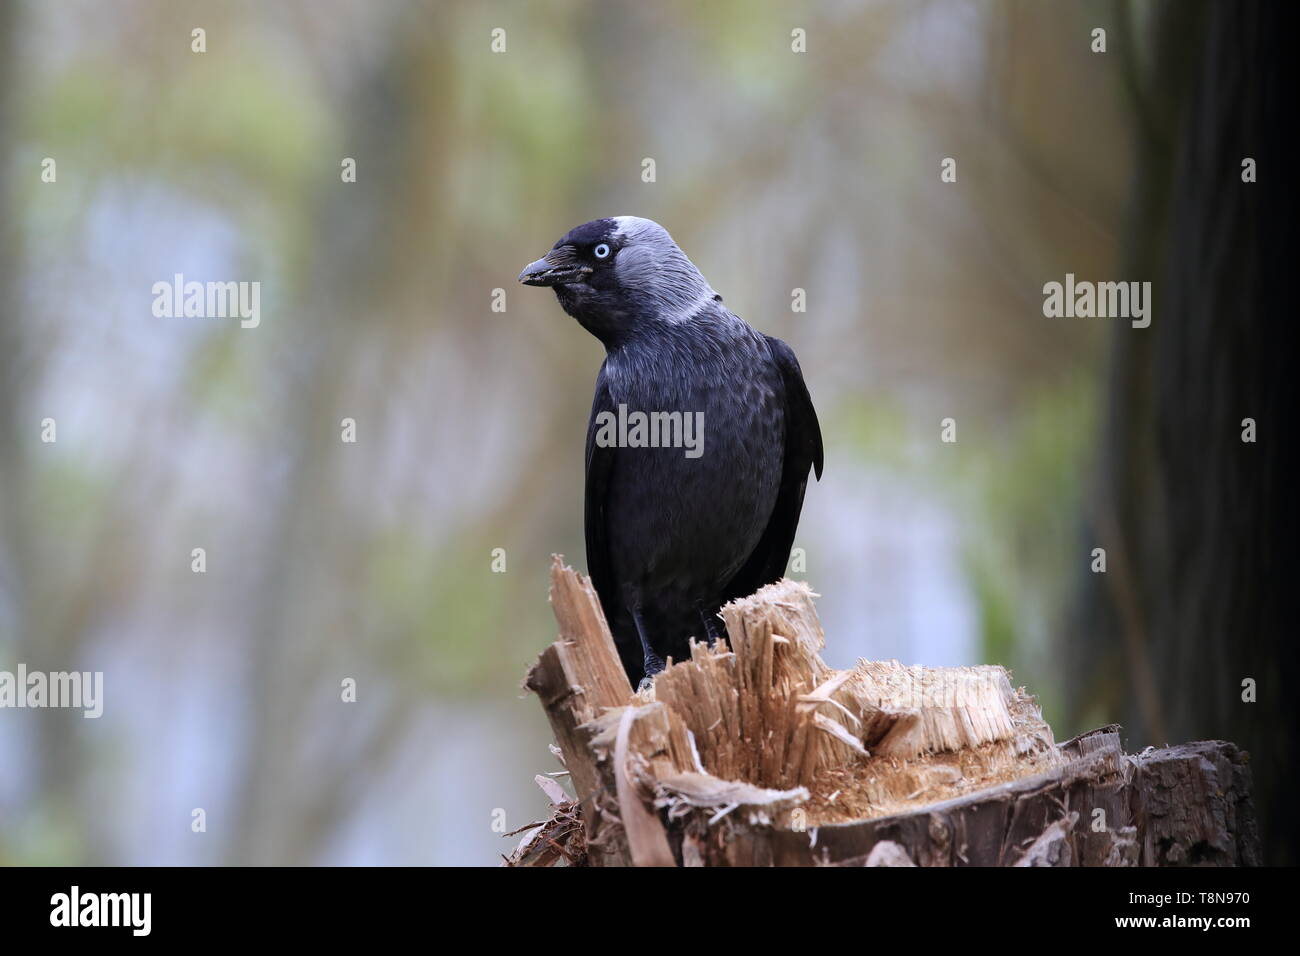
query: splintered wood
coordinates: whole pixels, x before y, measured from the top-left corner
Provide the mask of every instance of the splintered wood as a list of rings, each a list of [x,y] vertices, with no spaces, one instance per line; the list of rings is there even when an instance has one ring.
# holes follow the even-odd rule
[[[861,661],[852,669],[836,671],[821,660],[824,638],[809,587],[785,579],[722,609],[727,636],[713,647],[694,642],[690,660],[670,663],[647,690],[634,693],[624,674],[599,601],[589,582],[555,557],[550,595],[561,634],[530,670],[524,685],[540,697],[574,788],[574,805],[555,797],[554,819],[518,848],[511,865],[574,863],[573,806],[582,817],[581,863],[591,865],[714,865],[848,863],[871,865],[980,865],[1159,864],[1205,853],[1207,828],[1215,830],[1208,862],[1249,862],[1259,856],[1245,755],[1228,743],[1212,742],[1125,756],[1113,727],[1057,745],[1035,702],[1000,666],[912,668],[895,661]],[[1099,807],[1106,811],[1109,827],[1101,832],[1075,823]],[[1177,803],[1178,827],[1165,827],[1171,801]]]
[[[573,722],[562,716],[556,737],[571,738],[576,724],[588,725],[594,747],[602,753],[612,749],[617,718],[632,707],[630,746],[663,794],[706,805],[705,789],[731,794],[735,803],[736,786],[744,783],[767,810],[803,808],[813,823],[888,814],[914,803],[952,797],[973,788],[1043,770],[1060,760],[1049,729],[1030,698],[1012,688],[1005,669],[995,666],[932,669],[864,660],[851,670],[835,671],[821,660],[824,638],[809,587],[786,579],[722,609],[728,637],[713,647],[694,642],[690,660],[671,664],[645,693],[633,694],[622,670],[597,599],[587,580],[556,559],[552,569],[552,601],[562,637],[530,673],[528,687],[572,694]]]

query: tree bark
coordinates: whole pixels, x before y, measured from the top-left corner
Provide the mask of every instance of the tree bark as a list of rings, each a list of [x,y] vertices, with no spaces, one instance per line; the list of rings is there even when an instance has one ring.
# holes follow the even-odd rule
[[[1289,4],[1173,2],[1157,6],[1151,33],[1155,54],[1149,70],[1129,69],[1135,102],[1137,175],[1124,279],[1153,281],[1154,310],[1150,328],[1116,327],[1112,348],[1109,405],[1085,547],[1105,546],[1111,563],[1107,574],[1083,574],[1076,626],[1064,644],[1079,694],[1069,702],[1072,719],[1103,706],[1140,744],[1207,735],[1229,735],[1257,757],[1259,806],[1271,863],[1295,862],[1296,819],[1284,806],[1291,799],[1297,712],[1288,697],[1297,680],[1292,617],[1285,598],[1298,557],[1297,475],[1289,428],[1296,401],[1292,357],[1291,239],[1296,221],[1282,96],[1291,88]],[[1243,181],[1243,160],[1256,161],[1256,182]],[[1246,418],[1254,421],[1255,441],[1243,441]]]

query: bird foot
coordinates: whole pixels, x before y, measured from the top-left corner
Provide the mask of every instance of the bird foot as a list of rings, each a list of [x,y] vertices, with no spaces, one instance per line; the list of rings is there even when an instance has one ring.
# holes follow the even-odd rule
[[[656,675],[665,669],[665,662],[656,655],[652,653],[647,653],[644,659],[643,668],[644,676],[638,687],[639,692],[647,689],[651,686]]]
[[[637,689],[637,693],[644,693],[649,691],[653,687],[654,681],[653,676],[644,676],[640,682]]]

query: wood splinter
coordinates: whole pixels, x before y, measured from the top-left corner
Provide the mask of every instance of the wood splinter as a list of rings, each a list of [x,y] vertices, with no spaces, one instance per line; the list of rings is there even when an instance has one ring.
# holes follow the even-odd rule
[[[912,668],[895,661],[864,661],[838,672],[821,661],[824,637],[808,586],[785,579],[723,608],[726,641],[692,644],[690,658],[667,667],[647,692],[634,693],[619,661],[601,606],[589,581],[554,557],[550,595],[560,634],[529,671],[524,685],[540,697],[580,806],[582,826],[553,827],[573,846],[540,853],[526,841],[507,862],[513,865],[1100,865],[1258,864],[1260,855],[1246,755],[1231,744],[1214,740],[1126,756],[1114,726],[1057,744],[1035,701],[1001,666]],[[573,803],[556,807],[555,818],[572,821]]]

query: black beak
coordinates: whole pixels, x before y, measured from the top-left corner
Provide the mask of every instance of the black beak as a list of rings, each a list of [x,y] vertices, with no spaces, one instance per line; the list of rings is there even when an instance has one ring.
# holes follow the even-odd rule
[[[579,263],[554,261],[548,256],[531,263],[521,272],[518,278],[522,284],[535,286],[553,286],[577,281],[589,273],[592,269]]]

